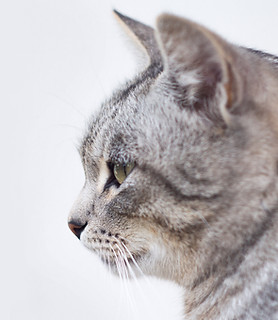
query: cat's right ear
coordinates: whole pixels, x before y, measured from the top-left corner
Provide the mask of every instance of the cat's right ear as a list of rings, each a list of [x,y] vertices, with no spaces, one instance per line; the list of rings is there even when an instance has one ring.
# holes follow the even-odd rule
[[[154,65],[153,64],[161,66],[162,62],[161,54],[154,33],[154,29],[142,23],[128,17],[122,14],[115,10],[114,9],[114,13],[117,19],[127,32],[127,33],[139,46],[146,54],[149,59],[150,64]]]

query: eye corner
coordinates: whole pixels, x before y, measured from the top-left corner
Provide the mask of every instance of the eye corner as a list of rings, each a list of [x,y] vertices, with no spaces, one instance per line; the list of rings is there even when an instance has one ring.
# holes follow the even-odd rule
[[[106,162],[107,165],[109,170],[111,171],[109,172],[113,172],[115,163],[116,162],[110,160]]]
[[[108,168],[110,172],[110,175],[103,189],[103,192],[108,189],[112,186],[116,186],[118,188],[120,185],[116,178],[114,174],[114,168],[115,164],[113,162],[109,161],[107,163]]]

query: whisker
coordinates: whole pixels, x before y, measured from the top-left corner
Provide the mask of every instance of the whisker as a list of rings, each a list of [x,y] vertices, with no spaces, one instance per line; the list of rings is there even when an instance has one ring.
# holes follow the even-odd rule
[[[125,259],[126,263],[131,274],[138,289],[142,298],[143,298],[145,302],[149,302],[146,299],[146,297],[142,289],[142,287],[138,281],[138,279],[131,266],[128,260],[126,255]],[[125,246],[121,248],[126,252],[124,253],[128,252],[124,250],[124,247],[130,252],[124,244],[123,242],[122,245]],[[120,251],[122,251],[120,247],[116,244],[116,245]],[[143,274],[144,278],[146,277]],[[130,255],[132,256],[131,252]],[[139,266],[138,267],[140,270]]]
[[[122,243],[123,246],[129,255],[137,269],[138,269],[142,276],[145,276],[143,272],[137,263],[135,259],[130,251],[124,243]]]
[[[127,279],[128,281],[129,277],[129,276],[126,264],[125,265],[124,253],[123,255],[122,251],[119,251],[121,259],[121,265],[124,271],[124,284],[126,291],[127,297],[129,301],[129,303],[132,309],[135,310],[134,300],[129,290]]]
[[[113,236],[113,237],[119,244],[123,246],[129,255],[134,264],[142,276],[145,277],[144,273],[143,272],[139,266],[135,259],[130,251],[124,243],[119,241],[116,237]],[[125,238],[124,240],[126,240]]]
[[[122,254],[123,257],[127,267],[128,267],[128,269],[133,278],[136,279],[136,277],[132,269],[132,267],[131,267],[127,257],[126,252],[124,252],[124,247],[122,252],[122,250],[118,244],[116,244],[117,247]]]
[[[122,279],[122,275],[119,263],[118,257],[114,249],[111,244],[109,244],[111,249],[112,249],[113,253],[115,257],[115,261],[117,269],[117,270],[119,274],[120,279]]]
[[[136,312],[136,304],[135,304],[133,296],[130,293],[127,281],[129,278],[129,274],[127,268],[129,265],[126,255],[121,248],[117,245],[116,245],[118,249],[119,255],[118,257],[121,269],[122,269],[122,278],[126,293],[128,300],[134,312]],[[114,247],[113,250],[115,253]]]
[[[150,281],[149,279],[144,273],[136,261],[132,254],[128,248],[125,244],[126,243],[120,242],[117,238],[113,236],[113,237],[121,246],[125,248],[126,251],[130,257],[138,271],[139,271],[140,275],[144,281],[148,286],[150,290],[151,290],[156,294],[158,294],[158,292],[156,288]],[[141,291],[142,295],[144,298],[145,300],[145,296],[143,293],[142,288]],[[126,241],[128,241],[127,239],[121,236],[122,239]]]
[[[119,304],[117,313],[120,314],[122,307],[124,298],[123,300],[123,293],[124,289],[122,276],[117,255],[114,249],[110,243],[109,245],[115,257],[115,261],[118,272],[120,279],[121,286],[120,295],[120,302]]]

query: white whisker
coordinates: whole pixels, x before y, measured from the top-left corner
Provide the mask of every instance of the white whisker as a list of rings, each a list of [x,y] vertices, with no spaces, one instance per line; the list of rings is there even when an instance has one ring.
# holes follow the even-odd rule
[[[131,275],[135,281],[137,280],[136,276],[129,262],[125,251],[123,247],[122,246],[122,250],[118,244],[116,244],[117,247],[122,254],[123,257],[125,261],[127,267]]]
[[[125,258],[124,255],[120,249],[119,252],[121,260],[121,265],[123,269],[124,273],[124,284],[126,291],[127,297],[129,301],[130,305],[134,312],[135,310],[136,312],[135,307],[134,300],[129,290],[128,284],[127,280],[129,279],[129,274],[127,268],[127,266],[125,262]],[[119,246],[117,246],[118,248],[119,250]]]
[[[113,237],[116,241],[122,245],[130,257],[138,271],[139,271],[140,275],[144,281],[148,286],[150,290],[151,290],[156,294],[158,293],[156,288],[154,286],[149,280],[143,272],[142,270],[136,261],[132,254],[128,248],[125,244],[126,243],[121,242],[115,237]],[[142,290],[141,285],[140,287],[140,291],[142,295],[143,296],[145,300],[145,296]],[[122,237],[125,241],[129,241],[128,240]],[[138,285],[139,287],[139,284]]]
[[[145,276],[143,272],[136,261],[132,254],[128,248],[124,243],[119,241],[116,237],[113,237],[114,239],[124,247],[126,251],[129,255],[134,264],[140,273],[142,277],[143,276],[145,279]]]
[[[123,286],[124,282],[123,279],[122,272],[118,258],[118,257],[114,249],[110,243],[110,248],[111,248],[115,257],[115,261],[118,273],[121,281],[120,280],[121,286],[121,301],[123,301],[123,292],[124,284]]]
[[[145,277],[144,273],[143,272],[137,263],[135,259],[128,248],[127,247],[123,242],[122,244],[132,260],[134,264],[137,268],[138,270],[141,274],[141,275]]]

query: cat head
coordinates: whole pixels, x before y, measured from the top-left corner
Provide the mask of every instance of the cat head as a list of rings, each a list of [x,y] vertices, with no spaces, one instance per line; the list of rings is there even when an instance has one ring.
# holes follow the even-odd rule
[[[145,273],[181,282],[194,277],[194,272],[206,263],[220,257],[225,249],[235,247],[252,229],[253,224],[265,214],[264,206],[271,206],[272,201],[268,191],[275,182],[277,177],[278,81],[275,57],[232,45],[204,27],[180,17],[164,14],[158,18],[155,30],[116,12],[117,17],[125,26],[149,59],[148,67],[105,102],[98,113],[93,116],[80,147],[80,153],[86,177],[84,186],[69,216],[69,226],[87,248],[98,253],[104,262],[117,272],[124,272],[123,268],[133,272],[138,268]]]

